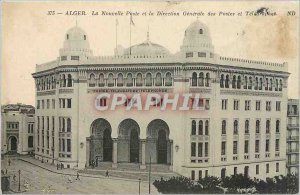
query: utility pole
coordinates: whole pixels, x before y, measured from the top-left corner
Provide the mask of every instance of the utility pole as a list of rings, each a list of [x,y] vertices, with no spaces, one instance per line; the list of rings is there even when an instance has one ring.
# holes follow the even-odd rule
[[[18,188],[19,192],[21,191],[20,188],[20,178],[21,170],[18,171],[19,177],[19,184]]]
[[[151,156],[150,154],[150,158],[149,171],[149,195],[151,191],[151,182],[150,184],[151,180]]]

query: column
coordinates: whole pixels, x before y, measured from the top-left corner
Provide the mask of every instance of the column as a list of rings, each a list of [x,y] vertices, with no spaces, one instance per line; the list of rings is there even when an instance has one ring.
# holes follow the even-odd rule
[[[169,170],[173,171],[173,140],[170,140],[170,165]]]
[[[117,138],[113,138],[113,161],[112,166],[113,168],[117,168],[117,147],[118,141],[117,143],[118,139]]]
[[[140,142],[141,140],[142,150],[142,162],[141,160],[142,164],[140,164],[140,169],[146,169],[146,139],[141,139]]]

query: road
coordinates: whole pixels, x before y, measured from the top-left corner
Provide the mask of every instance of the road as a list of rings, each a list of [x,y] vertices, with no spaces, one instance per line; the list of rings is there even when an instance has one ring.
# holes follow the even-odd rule
[[[83,193],[81,194],[92,193],[99,194],[103,193],[108,194],[112,193],[123,194],[138,194],[138,189],[139,185],[137,181],[132,181],[118,180],[110,178],[98,178],[80,177],[80,180],[76,180],[75,176],[70,177],[70,176],[53,173],[44,169],[20,160],[10,160],[12,161],[10,166],[8,166],[7,159],[1,161],[2,170],[8,169],[8,175],[11,175],[11,187],[14,191],[18,191],[18,170],[21,169],[21,190],[23,193],[34,194],[36,193],[41,194],[70,194]],[[143,182],[145,183],[141,183],[141,194],[148,194],[148,183]],[[152,193],[157,193],[155,186],[151,185],[152,189]],[[16,175],[16,182],[13,181],[13,175]],[[71,182],[68,181],[71,179]]]

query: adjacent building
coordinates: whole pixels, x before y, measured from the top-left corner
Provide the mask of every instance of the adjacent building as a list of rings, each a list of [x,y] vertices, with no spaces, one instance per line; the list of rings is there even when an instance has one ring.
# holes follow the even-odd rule
[[[287,120],[288,118],[287,125],[287,172],[291,174],[295,174],[298,175],[299,173],[299,99],[289,99],[288,101]]]
[[[210,30],[207,25],[198,20],[186,26],[186,30],[182,33],[183,41],[179,51],[173,55],[164,47],[149,40],[149,34],[144,42],[127,48],[117,49],[114,56],[94,56],[89,44],[89,38],[86,32],[78,26],[69,29],[64,36],[64,43],[56,60],[35,66],[37,71],[33,75],[36,86],[36,122],[35,140],[36,158],[56,163],[61,163],[66,167],[84,168],[97,161],[99,166],[104,162],[109,162],[115,167],[130,163],[145,169],[150,162],[158,166],[167,166],[175,172],[196,179],[210,175],[221,177],[239,173],[262,179],[286,173],[287,80],[289,76],[287,64],[237,58],[223,57],[215,53]],[[159,102],[146,111],[142,111],[135,109],[127,110],[128,105],[136,100],[133,95],[139,93],[142,97],[150,93],[156,93],[160,96],[185,93],[200,94],[201,98],[192,98],[188,99],[189,107],[196,103],[200,108],[196,110],[183,111],[167,109],[162,112],[163,102]],[[127,97],[125,103],[112,110],[99,111],[97,107],[110,106],[112,99],[107,97],[116,93],[124,93]],[[109,96],[97,99],[105,92]]]
[[[1,106],[1,153],[7,153],[12,154],[16,153],[21,154],[28,154],[34,152],[34,142],[35,120],[35,109],[32,105],[16,104],[9,104]]]

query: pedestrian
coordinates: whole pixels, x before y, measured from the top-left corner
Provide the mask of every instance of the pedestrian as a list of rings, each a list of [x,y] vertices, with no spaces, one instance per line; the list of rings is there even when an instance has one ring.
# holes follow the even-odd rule
[[[77,174],[76,180],[80,180],[78,171]]]
[[[59,164],[57,162],[57,170],[59,170]]]
[[[106,170],[106,177],[109,177],[109,172],[110,171]]]
[[[7,175],[8,171],[6,168],[5,174]]]
[[[15,183],[16,181],[16,175],[14,173],[13,180]]]
[[[11,162],[10,158],[8,161],[8,165],[10,166]]]

